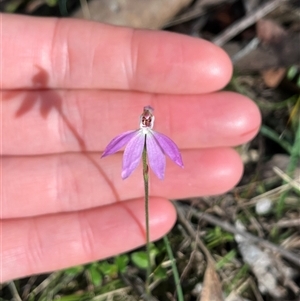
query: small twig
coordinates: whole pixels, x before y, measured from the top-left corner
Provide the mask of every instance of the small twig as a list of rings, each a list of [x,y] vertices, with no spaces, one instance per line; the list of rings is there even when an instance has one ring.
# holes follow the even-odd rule
[[[233,297],[234,301],[237,295],[238,296],[242,294],[247,288],[248,287],[249,287],[250,278],[248,277],[247,279],[240,284],[239,283],[238,287],[234,288],[227,297],[225,301],[227,300],[231,300]]]
[[[276,226],[280,228],[287,228],[296,227],[300,227],[300,218],[296,219],[286,220],[281,220],[276,223]]]
[[[178,218],[181,223],[188,233],[194,240],[197,247],[201,250],[205,257],[207,262],[207,265],[210,265],[215,268],[216,264],[215,260],[205,245],[200,238],[199,231],[194,229],[190,223],[185,216],[184,211],[185,210],[178,205],[176,203],[175,206],[177,210]],[[220,271],[219,270],[220,276],[224,279],[228,278]],[[196,250],[192,251],[195,252]]]
[[[201,7],[194,9],[183,14],[165,24],[164,27],[165,28],[180,24],[191,20],[204,15],[207,12]]]
[[[22,294],[23,301],[27,301],[28,299],[28,297],[33,286],[37,278],[37,276],[31,276],[28,281],[24,286]],[[1,291],[1,287],[0,289]]]
[[[14,281],[10,281],[8,284],[8,286],[13,297],[13,300],[18,301],[22,301],[22,300],[16,288]]]
[[[203,243],[199,237],[199,235],[197,235],[195,230],[191,225],[186,219],[184,213],[184,209],[176,204],[177,214],[178,212],[178,218],[180,222],[181,222],[188,232],[192,237],[195,241],[198,246],[204,254],[207,260],[209,260],[214,263],[215,261],[209,251]]]
[[[279,253],[286,259],[292,262],[300,268],[299,256],[281,247],[263,239],[249,233],[245,231],[241,231],[237,229],[233,226],[227,222],[225,222],[207,213],[199,212],[195,209],[190,207],[187,209],[181,205],[177,204],[176,205],[178,212],[187,211],[191,212],[191,214],[199,219],[202,219],[212,224],[220,227],[224,230],[233,234],[238,234],[251,241],[259,244],[264,247],[272,250]]]
[[[279,168],[275,166],[276,167],[273,167],[274,172],[279,176],[286,182],[295,189],[300,192],[300,181],[294,180],[291,178],[285,173],[280,169]]]
[[[186,276],[190,271],[193,267],[193,264],[192,266],[195,257],[196,251],[200,252],[196,249],[194,249],[191,253],[188,261],[186,265],[181,274],[180,278],[180,282],[182,283]]]
[[[245,204],[239,204],[240,207],[256,205],[257,201],[263,198],[270,197],[277,195],[279,195],[284,192],[291,189],[291,186],[288,184],[284,184],[266,192],[256,196],[252,198],[251,199],[250,201]]]
[[[56,272],[54,272],[50,274],[47,278],[34,289],[31,291],[30,295],[36,295],[43,291],[48,285],[62,274],[62,272],[60,271]]]
[[[135,275],[132,275],[128,273],[121,273],[120,276],[124,283],[128,286],[132,288],[133,292],[135,292],[142,300],[149,301],[158,301],[154,296],[150,295],[148,295],[145,291],[145,286],[143,282],[140,278]]]
[[[234,37],[245,29],[252,25],[260,19],[275,9],[281,4],[283,3],[283,0],[272,0],[274,1],[270,1],[265,4],[260,6],[258,9],[247,15],[240,20],[234,23],[221,33],[212,40],[213,43],[219,46],[223,46],[223,45]]]
[[[150,286],[151,291],[155,291],[154,290],[158,285],[164,281],[164,279],[163,278],[159,278],[157,279],[152,281],[150,285]],[[173,274],[172,270],[170,269],[166,271],[166,276],[171,277]],[[171,264],[171,263],[169,260],[170,264],[169,263],[168,268]]]
[[[241,59],[245,56],[247,55],[255,49],[256,49],[260,42],[260,40],[256,37],[252,39],[246,46],[231,57],[233,63],[235,63]]]
[[[124,294],[129,292],[132,288],[130,287],[121,287],[123,288],[116,289],[112,291],[93,297],[92,300],[93,301],[103,300],[103,298],[107,298],[117,296],[124,296]]]
[[[257,285],[256,281],[252,278],[254,277],[251,277],[249,283],[255,298],[256,298],[255,300],[259,301],[263,301],[263,299],[261,295],[261,293],[258,288]]]

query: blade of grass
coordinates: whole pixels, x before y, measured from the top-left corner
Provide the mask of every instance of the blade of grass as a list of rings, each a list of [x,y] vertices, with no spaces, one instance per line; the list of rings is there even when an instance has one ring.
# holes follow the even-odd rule
[[[163,238],[166,249],[169,257],[171,261],[172,268],[174,280],[176,286],[176,290],[178,298],[178,301],[184,301],[183,294],[180,282],[180,280],[177,268],[173,254],[168,237],[166,234]]]
[[[236,250],[232,249],[234,250],[232,250],[226,254],[223,258],[218,261],[215,266],[216,270],[218,270],[222,268],[228,263],[232,261],[236,256],[237,254]]]
[[[277,103],[271,102],[259,101],[258,99],[257,102],[258,106],[261,108],[271,109],[274,110],[286,108],[291,105],[292,105],[297,102],[297,96],[293,95],[293,96],[283,101]]]
[[[291,154],[289,164],[288,164],[286,172],[289,176],[293,178],[293,174],[297,166],[298,161],[300,158],[300,122],[298,122],[298,126],[296,131],[295,140],[291,150]],[[278,219],[282,216],[283,211],[285,202],[285,199],[287,195],[289,190],[283,192],[280,197],[276,207],[276,215]],[[284,184],[286,183],[284,180]]]
[[[268,127],[269,126],[262,125],[260,131],[261,134],[270,139],[276,142],[285,150],[286,150],[290,155],[292,151],[292,147],[287,141],[280,139],[277,132]]]

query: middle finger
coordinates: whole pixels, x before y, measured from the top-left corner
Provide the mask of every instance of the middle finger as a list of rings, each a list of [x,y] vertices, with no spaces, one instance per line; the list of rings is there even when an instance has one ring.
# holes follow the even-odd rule
[[[124,131],[139,128],[139,118],[144,105],[151,105],[155,110],[156,123],[154,129],[171,137],[181,149],[201,148],[237,145],[249,140],[257,133],[260,122],[260,114],[254,103],[244,96],[230,92],[222,92],[203,95],[161,95],[132,92],[85,90],[74,91],[40,90],[42,91],[27,91],[7,92],[3,93],[2,109],[3,113],[2,127],[3,141],[2,153],[8,155],[30,155],[82,151],[103,151],[105,147],[112,138]]]

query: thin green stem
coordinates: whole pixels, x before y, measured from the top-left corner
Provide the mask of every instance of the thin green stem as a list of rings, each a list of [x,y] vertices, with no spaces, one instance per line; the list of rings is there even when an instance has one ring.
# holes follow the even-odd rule
[[[275,131],[267,126],[263,125],[262,124],[260,131],[261,134],[270,139],[276,142],[284,149],[285,149],[290,155],[292,151],[292,147],[289,142],[280,138],[276,131]]]
[[[146,135],[145,137],[145,142],[142,156],[143,166],[144,192],[145,190],[145,213],[146,233],[146,249],[148,265],[147,268],[145,286],[146,294],[150,296],[150,290],[149,286],[150,282],[151,267],[150,254],[150,240],[149,219],[149,180],[148,169],[147,158],[146,139]]]
[[[184,301],[183,293],[182,290],[180,282],[180,279],[178,271],[176,264],[176,261],[173,255],[173,254],[168,237],[166,234],[163,238],[166,248],[168,255],[171,261],[172,270],[176,288],[177,295],[178,297],[178,301]]]

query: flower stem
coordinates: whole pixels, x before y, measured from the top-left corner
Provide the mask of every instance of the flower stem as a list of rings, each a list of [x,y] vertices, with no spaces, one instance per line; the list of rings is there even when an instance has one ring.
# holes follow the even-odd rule
[[[146,248],[147,258],[148,264],[146,274],[145,288],[147,296],[148,295],[150,295],[150,290],[149,286],[151,269],[150,252],[150,241],[149,220],[149,180],[148,169],[147,158],[146,137],[148,136],[145,136],[145,140],[143,152],[142,156],[143,166],[144,192],[145,190],[145,214],[146,234]]]

